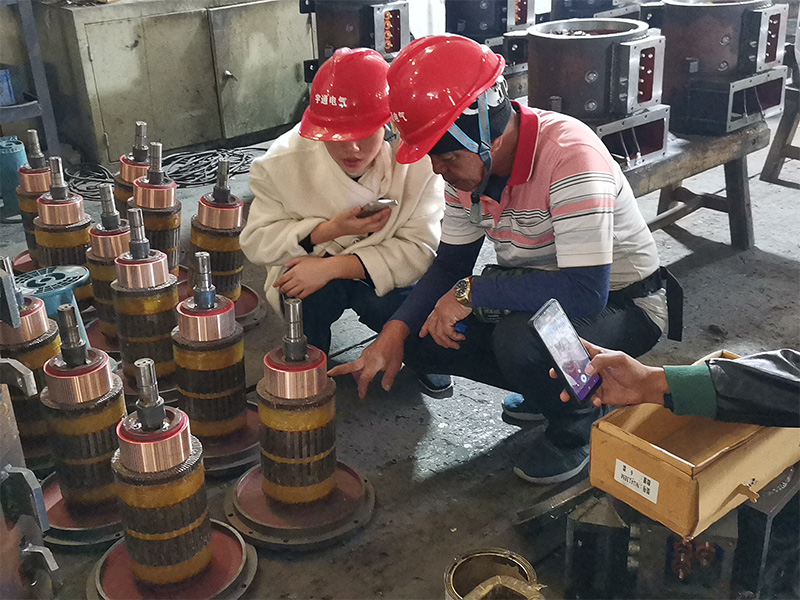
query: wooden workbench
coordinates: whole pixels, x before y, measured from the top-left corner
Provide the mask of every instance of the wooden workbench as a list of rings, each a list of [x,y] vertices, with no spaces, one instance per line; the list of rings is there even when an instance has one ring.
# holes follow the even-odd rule
[[[706,137],[696,136],[676,137],[670,133],[665,156],[639,166],[623,170],[637,198],[660,189],[657,216],[647,223],[652,231],[662,229],[702,207],[728,213],[732,244],[734,248],[744,250],[754,246],[754,238],[747,167],[747,155],[769,145],[770,131],[766,124],[761,122],[721,137]],[[696,194],[681,185],[684,180],[719,166],[724,166],[726,192],[725,196],[713,194]]]

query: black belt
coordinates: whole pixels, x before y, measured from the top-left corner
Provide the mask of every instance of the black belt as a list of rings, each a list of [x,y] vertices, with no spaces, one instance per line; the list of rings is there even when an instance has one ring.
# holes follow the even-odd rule
[[[668,328],[667,337],[672,340],[681,341],[683,324],[683,290],[681,285],[668,269],[662,266],[649,276],[642,280],[619,290],[609,292],[608,302],[618,304],[623,304],[627,301],[648,296],[662,288],[666,289],[668,316]]]

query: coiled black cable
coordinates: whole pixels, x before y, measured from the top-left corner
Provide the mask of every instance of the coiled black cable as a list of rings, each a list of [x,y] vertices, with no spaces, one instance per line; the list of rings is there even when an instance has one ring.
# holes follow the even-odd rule
[[[162,166],[167,176],[176,182],[179,187],[195,187],[214,184],[216,180],[217,165],[220,158],[227,158],[230,164],[229,171],[231,176],[248,172],[252,161],[267,149],[256,147],[247,147],[227,150],[212,150],[197,152],[180,152],[163,157]],[[65,168],[65,174],[71,191],[82,196],[87,200],[100,200],[99,185],[103,183],[113,183],[114,175],[100,164],[81,164],[76,166]]]

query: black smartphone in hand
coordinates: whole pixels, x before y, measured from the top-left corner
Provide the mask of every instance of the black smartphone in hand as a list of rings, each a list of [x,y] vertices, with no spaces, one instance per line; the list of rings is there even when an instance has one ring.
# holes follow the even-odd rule
[[[535,331],[549,352],[555,364],[555,369],[572,399],[578,402],[586,402],[603,382],[599,375],[586,375],[585,370],[591,359],[573,326],[557,300],[551,298],[529,321],[528,325]]]

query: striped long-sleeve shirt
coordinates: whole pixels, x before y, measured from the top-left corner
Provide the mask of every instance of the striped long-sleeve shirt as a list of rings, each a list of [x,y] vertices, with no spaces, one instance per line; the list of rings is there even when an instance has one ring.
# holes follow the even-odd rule
[[[469,222],[470,194],[446,185],[441,249],[460,246],[473,248],[484,236],[493,241],[499,266],[534,268],[541,279],[539,286],[503,278],[474,277],[472,285],[472,299],[476,306],[534,311],[548,298],[568,289],[559,275],[610,264],[608,290],[619,290],[652,274],[659,266],[656,244],[639,209],[631,189],[620,169],[598,137],[586,125],[575,119],[558,113],[529,108],[513,103],[520,116],[520,133],[511,174],[498,202],[484,195],[482,202],[483,219],[478,225]],[[663,323],[666,311],[663,295],[640,303],[657,322]],[[413,328],[419,317],[411,318],[411,312],[424,312],[423,302],[412,301],[395,315]],[[534,287],[541,287],[541,293],[527,300],[521,296]],[[444,256],[439,256],[423,281],[434,274]],[[523,294],[512,294],[516,284]]]

